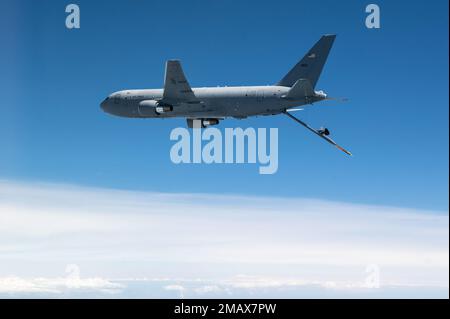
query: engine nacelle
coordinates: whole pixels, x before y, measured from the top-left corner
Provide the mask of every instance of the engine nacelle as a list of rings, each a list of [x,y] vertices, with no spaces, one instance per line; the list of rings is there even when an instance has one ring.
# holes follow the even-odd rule
[[[188,128],[194,128],[194,122],[198,122],[197,123],[195,127],[196,128],[202,127],[203,128],[210,126],[219,124],[219,119],[209,118],[211,119],[189,119],[188,117],[187,122]],[[198,126],[199,125],[201,126]]]
[[[217,119],[202,119],[202,126],[205,127],[206,127],[219,124],[219,120]]]
[[[143,100],[145,101],[141,101],[138,106],[138,112],[140,116],[147,117],[149,116],[152,117],[158,114],[156,112],[155,110],[158,105],[158,101],[152,100]]]
[[[149,116],[159,115],[163,113],[169,112],[173,110],[173,107],[169,105],[161,105],[159,101],[153,100],[144,100],[139,103],[138,110],[140,115],[144,117]]]
[[[169,112],[173,111],[173,107],[169,105],[165,105],[163,106],[157,106],[155,109],[156,113],[160,114]]]

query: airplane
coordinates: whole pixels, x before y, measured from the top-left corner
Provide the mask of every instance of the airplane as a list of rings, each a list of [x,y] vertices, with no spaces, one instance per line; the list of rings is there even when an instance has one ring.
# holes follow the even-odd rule
[[[179,60],[170,60],[166,62],[164,88],[158,89],[125,90],[116,92],[108,96],[101,104],[101,108],[106,112],[116,116],[132,118],[174,118],[179,117],[186,118],[188,127],[193,128],[195,123],[201,123],[201,128],[219,124],[222,119],[231,118],[243,119],[252,116],[260,116],[284,114],[342,151],[351,156],[350,152],[340,146],[329,137],[330,131],[326,128],[315,129],[290,113],[296,111],[295,107],[311,105],[324,100],[330,100],[324,92],[314,90],[335,39],[336,35],[323,35],[319,40],[297,64],[275,85],[267,86],[212,87],[192,88],[186,78]]]

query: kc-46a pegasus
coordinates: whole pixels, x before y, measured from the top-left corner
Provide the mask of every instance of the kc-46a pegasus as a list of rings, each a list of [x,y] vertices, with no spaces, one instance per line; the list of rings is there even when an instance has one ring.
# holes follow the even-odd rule
[[[332,35],[324,35],[292,69],[275,85],[267,86],[211,87],[192,88],[186,79],[179,60],[170,60],[166,62],[164,89],[125,90],[113,93],[101,103],[101,108],[106,112],[117,116],[133,118],[173,118],[177,117],[186,118],[188,127],[192,128],[196,122],[202,127],[217,125],[220,121],[230,117],[242,119],[252,116],[275,115],[284,114],[347,154],[352,154],[340,146],[329,137],[330,133],[327,128],[315,129],[291,114],[295,107],[311,105],[314,103],[329,99],[323,91],[316,91],[315,88],[336,36]]]

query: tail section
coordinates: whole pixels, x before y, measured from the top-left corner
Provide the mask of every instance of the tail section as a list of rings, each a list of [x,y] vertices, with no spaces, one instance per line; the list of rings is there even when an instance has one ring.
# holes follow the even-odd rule
[[[315,94],[314,90],[309,80],[305,79],[298,79],[294,84],[285,97],[287,99],[301,99],[311,97],[313,97]]]
[[[336,37],[336,35],[324,35],[294,67],[289,72],[282,80],[276,84],[280,86],[292,87],[299,79],[307,79],[313,88],[315,87],[326,61],[331,48]]]

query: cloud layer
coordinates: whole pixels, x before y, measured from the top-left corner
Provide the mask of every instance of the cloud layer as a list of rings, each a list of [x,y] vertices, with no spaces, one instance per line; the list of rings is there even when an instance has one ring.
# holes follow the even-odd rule
[[[374,277],[379,283],[380,290],[389,287],[414,287],[415,291],[422,291],[416,287],[436,288],[448,296],[449,247],[448,242],[448,213],[400,208],[352,204],[310,199],[270,198],[200,194],[170,194],[91,188],[68,185],[21,183],[0,180],[0,294],[31,292],[63,292],[71,289],[103,293],[127,291],[128,295],[141,298],[152,294],[146,289],[136,295],[126,287],[138,280],[151,286],[160,293],[193,294],[200,297],[211,296],[235,296],[237,291],[252,291],[257,295],[277,291],[281,297],[296,287],[312,287],[336,291],[359,291],[367,288]],[[66,266],[75,263],[79,269],[78,286],[64,286],[67,280]]]

